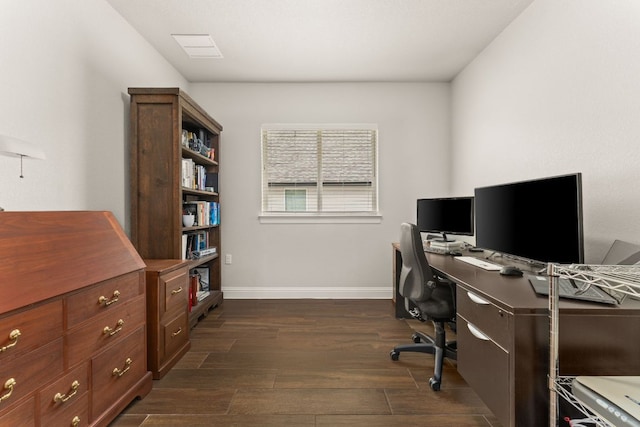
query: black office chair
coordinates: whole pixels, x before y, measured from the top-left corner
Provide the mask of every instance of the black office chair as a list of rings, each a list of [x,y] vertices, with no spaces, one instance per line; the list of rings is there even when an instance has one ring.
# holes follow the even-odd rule
[[[444,358],[456,360],[456,342],[446,342],[445,325],[454,323],[456,314],[455,299],[455,284],[434,274],[426,259],[419,229],[413,224],[403,223],[401,227],[400,248],[402,259],[402,263],[399,286],[399,293],[404,297],[406,310],[415,318],[423,322],[428,320],[433,323],[435,330],[435,337],[431,337],[423,333],[416,331],[412,336],[414,344],[398,345],[390,352],[391,360],[398,360],[400,352],[417,352],[435,354],[434,376],[429,379],[429,386],[435,391],[440,390]]]

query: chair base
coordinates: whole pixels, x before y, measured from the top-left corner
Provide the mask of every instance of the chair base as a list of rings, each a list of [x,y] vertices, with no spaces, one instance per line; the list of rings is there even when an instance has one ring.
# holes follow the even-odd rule
[[[435,339],[427,335],[420,332],[415,332],[412,336],[414,343],[395,346],[393,350],[390,352],[390,356],[393,361],[397,361],[401,352],[415,352],[433,354],[435,357],[434,376],[429,379],[430,388],[434,391],[440,391],[444,358],[448,358],[455,361],[457,357],[457,345],[456,341],[445,342],[444,345],[436,345],[436,339],[439,338],[444,342],[444,336]]]

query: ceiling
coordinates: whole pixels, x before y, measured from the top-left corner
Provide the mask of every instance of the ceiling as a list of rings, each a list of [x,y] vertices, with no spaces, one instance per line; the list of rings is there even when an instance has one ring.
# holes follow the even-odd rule
[[[450,81],[534,0],[107,0],[139,33],[190,82],[344,82],[367,81]],[[224,58],[218,59],[191,59],[174,39],[171,34],[210,34]]]

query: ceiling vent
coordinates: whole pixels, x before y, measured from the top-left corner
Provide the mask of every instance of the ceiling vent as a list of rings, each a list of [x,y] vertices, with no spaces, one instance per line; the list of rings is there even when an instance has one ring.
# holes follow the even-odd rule
[[[197,59],[199,58],[206,59],[210,58],[219,59],[224,58],[209,34],[172,34],[172,36],[187,54],[191,58]]]

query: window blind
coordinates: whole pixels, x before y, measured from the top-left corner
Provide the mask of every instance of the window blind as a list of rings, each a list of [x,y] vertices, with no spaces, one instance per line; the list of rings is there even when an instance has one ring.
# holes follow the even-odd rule
[[[262,209],[264,213],[345,213],[378,213],[377,183],[377,131],[374,127],[362,128],[329,128],[297,128],[284,125],[276,128],[272,127],[262,128]],[[298,199],[292,203],[293,194]],[[299,199],[306,196],[305,202]]]

